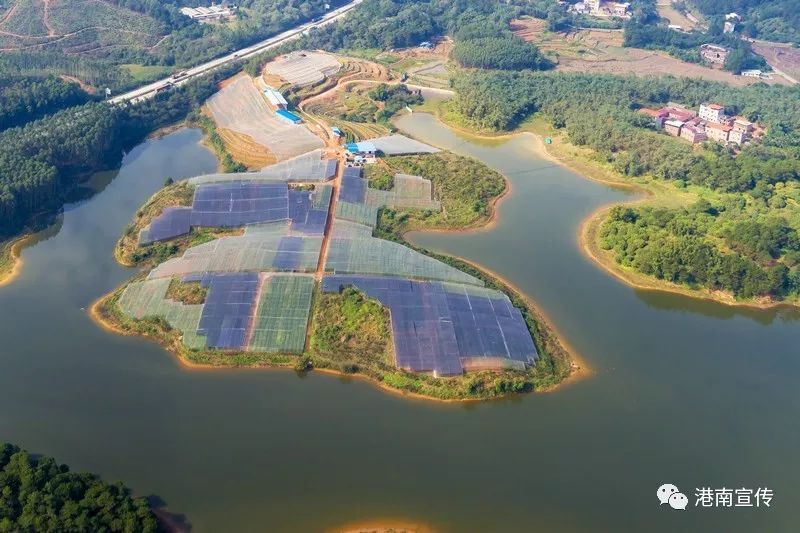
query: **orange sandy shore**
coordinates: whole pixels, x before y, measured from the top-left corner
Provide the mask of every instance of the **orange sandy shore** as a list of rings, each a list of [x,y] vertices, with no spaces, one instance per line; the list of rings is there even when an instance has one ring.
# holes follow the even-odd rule
[[[408,519],[377,519],[373,520],[354,522],[326,529],[326,533],[436,533],[435,529],[429,525]]]
[[[0,276],[0,287],[8,285],[12,283],[18,278],[21,273],[23,265],[23,261],[21,257],[21,251],[32,237],[32,233],[16,238],[10,247],[9,253],[12,264],[11,268],[6,272]]]

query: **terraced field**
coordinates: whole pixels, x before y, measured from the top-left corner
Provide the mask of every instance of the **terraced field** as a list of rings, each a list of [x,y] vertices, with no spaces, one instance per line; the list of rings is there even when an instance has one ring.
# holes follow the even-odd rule
[[[337,89],[314,98],[309,99],[303,106],[304,110],[313,115],[321,117],[326,121],[337,126],[354,139],[361,140],[384,135],[388,132],[387,128],[374,122],[374,115],[379,109],[365,94],[375,86],[367,83],[361,83],[362,80],[344,81]]]

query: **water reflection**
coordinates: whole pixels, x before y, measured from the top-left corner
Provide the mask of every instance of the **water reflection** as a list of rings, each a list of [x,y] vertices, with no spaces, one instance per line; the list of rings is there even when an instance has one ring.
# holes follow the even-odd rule
[[[663,291],[640,289],[635,289],[636,296],[650,307],[656,309],[700,314],[709,317],[724,319],[731,319],[737,317],[745,317],[763,325],[769,325],[776,321],[785,322],[795,322],[800,320],[800,309],[790,305],[781,306],[762,309],[753,307],[727,305],[711,300],[691,297]]]

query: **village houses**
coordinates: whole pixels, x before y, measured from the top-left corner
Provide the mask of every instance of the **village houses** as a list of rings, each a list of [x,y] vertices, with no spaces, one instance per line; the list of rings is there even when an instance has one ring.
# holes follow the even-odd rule
[[[740,146],[759,137],[763,134],[763,129],[741,116],[731,117],[726,115],[724,106],[716,103],[705,103],[701,104],[697,113],[678,104],[670,103],[665,107],[658,109],[641,108],[638,112],[651,118],[658,129],[663,130],[666,134],[686,140],[691,143],[695,144],[711,140],[722,144]]]

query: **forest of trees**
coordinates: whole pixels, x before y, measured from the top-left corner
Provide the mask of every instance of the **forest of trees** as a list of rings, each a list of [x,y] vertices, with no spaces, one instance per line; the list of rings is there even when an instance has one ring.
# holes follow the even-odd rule
[[[65,81],[52,76],[42,78],[30,77],[8,77],[0,78],[0,131],[23,124],[64,108],[85,103],[91,98],[80,87],[77,83]]]
[[[505,37],[487,37],[457,41],[451,57],[458,62],[461,66],[475,68],[513,70],[521,70],[525,69],[538,70],[552,68],[552,63],[542,55],[536,46],[513,36]]]
[[[787,200],[800,182],[800,105],[800,88],[762,85],[736,88],[723,84],[690,79],[623,77],[607,75],[477,72],[459,74],[453,82],[457,95],[453,108],[482,128],[508,130],[536,111],[545,114],[557,128],[564,129],[571,144],[592,148],[597,159],[629,177],[649,175],[682,186],[693,185],[708,188],[725,201],[700,210],[679,210],[634,208],[616,211],[603,228],[603,245],[614,250],[619,261],[642,272],[668,280],[728,290],[741,297],[767,294],[779,298],[800,292],[798,240],[800,217],[792,208],[794,200]],[[714,142],[698,152],[689,143],[652,131],[651,120],[635,112],[638,107],[676,101],[692,107],[711,99],[725,103],[729,114],[741,114],[766,125],[769,133],[762,144],[747,146],[738,154]]]
[[[456,1],[436,0],[367,0],[342,22],[313,31],[308,46],[330,50],[364,48],[388,49],[414,46],[435,36],[450,35],[458,40],[499,35],[508,31],[509,21],[524,14],[546,19],[549,10],[556,4],[553,0],[460,0]]]
[[[768,295],[779,299],[800,293],[800,273],[797,268],[800,258],[800,240],[795,229],[787,226],[785,220],[778,217],[769,218],[765,221],[754,220],[732,206],[733,211],[728,212],[705,202],[701,202],[689,208],[677,209],[645,207],[634,208],[614,207],[601,229],[601,247],[614,251],[618,263],[663,280],[714,290],[729,291],[738,297],[745,298]],[[715,242],[717,238],[730,250],[724,252]]]
[[[102,103],[91,103],[66,109],[21,127],[10,128],[0,133],[0,236],[6,236],[17,231],[36,214],[53,212],[61,207],[65,194],[82,178],[95,171],[116,166],[119,162],[124,150],[139,142],[154,129],[180,120],[216,91],[217,82],[233,73],[231,68],[216,71],[211,75],[192,82],[174,91],[163,93],[153,99],[133,107],[118,108]]]
[[[29,532],[58,531],[97,531],[136,533],[152,533],[158,530],[157,520],[146,500],[142,498],[133,498],[127,488],[120,483],[108,484],[91,474],[70,472],[67,466],[58,464],[53,458],[32,455],[16,446],[7,444],[0,444],[0,531]]]

